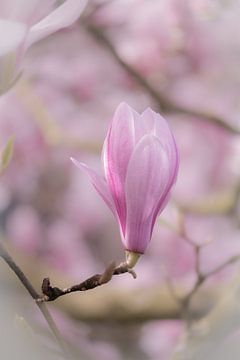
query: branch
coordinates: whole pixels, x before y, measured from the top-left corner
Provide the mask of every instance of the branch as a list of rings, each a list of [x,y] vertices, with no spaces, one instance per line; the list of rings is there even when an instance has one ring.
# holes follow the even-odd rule
[[[53,287],[51,286],[49,278],[44,278],[42,284],[42,290],[43,296],[38,298],[37,301],[40,302],[54,301],[59,297],[78,291],[85,291],[90,290],[107,283],[111,280],[113,275],[117,275],[129,272],[134,277],[132,278],[136,278],[136,273],[130,268],[128,266],[125,262],[121,263],[117,268],[113,261],[106,269],[102,274],[96,274],[87,279],[79,284],[70,287],[65,289],[61,289],[57,287]]]
[[[66,359],[69,359],[69,356],[67,352],[66,347],[57,327],[54,321],[45,304],[37,302],[39,295],[23,272],[19,267],[14,261],[13,259],[5,248],[2,242],[0,240],[0,256],[7,264],[15,274],[33,299],[35,300],[37,305],[43,316],[48,324],[49,327],[53,333]]]
[[[215,275],[216,274],[227,267],[228,266],[233,264],[239,261],[240,259],[240,255],[235,255],[230,258],[222,264],[218,266],[214,269],[203,275],[202,276],[206,279],[211,276]]]
[[[193,319],[192,314],[190,307],[191,303],[193,300],[193,298],[200,288],[209,278],[210,277],[216,274],[230,265],[231,265],[239,261],[240,261],[240,255],[237,255],[232,257],[222,264],[218,266],[214,269],[206,273],[205,274],[200,271],[196,272],[197,276],[196,280],[191,290],[184,295],[183,297],[179,297],[176,292],[171,283],[170,284],[170,290],[175,300],[179,305],[181,309],[182,317],[182,318],[186,320],[188,327],[191,325]],[[198,247],[199,250],[196,254],[196,263],[200,262],[199,261],[199,253],[202,247]]]
[[[208,278],[216,274],[230,265],[234,264],[240,260],[240,255],[233,256],[226,261],[207,273],[204,273],[201,271],[200,260],[201,251],[203,247],[209,244],[209,241],[202,244],[197,244],[187,235],[185,224],[182,216],[180,220],[180,225],[179,234],[187,243],[193,247],[195,254],[195,268],[196,278],[195,282],[193,286],[184,296],[180,297],[175,290],[169,278],[167,278],[167,282],[170,292],[175,300],[181,308],[182,313],[182,317],[187,321],[188,326],[191,325],[192,318],[190,312],[190,305],[194,296],[202,285],[208,280]]]
[[[208,315],[194,325],[191,332],[187,333],[181,340],[177,350],[170,359],[175,360],[196,360],[209,359],[213,360],[228,359],[230,354],[231,359],[239,359],[239,340],[236,334],[239,328],[240,314],[239,301],[240,287],[239,274],[238,274],[227,289],[222,293],[218,300],[216,305]]]
[[[187,116],[199,118],[207,122],[210,122],[218,126],[231,133],[231,134],[240,135],[240,129],[236,128],[217,115],[199,110],[195,110],[191,109],[185,107],[174,103],[171,99],[167,98],[157,90],[137,71],[133,67],[123,60],[116,50],[111,42],[108,38],[103,32],[100,28],[86,21],[81,21],[81,23],[92,37],[109,52],[109,53],[122,68],[144,89],[152,98],[158,105],[160,109],[167,112],[171,112],[183,114]]]

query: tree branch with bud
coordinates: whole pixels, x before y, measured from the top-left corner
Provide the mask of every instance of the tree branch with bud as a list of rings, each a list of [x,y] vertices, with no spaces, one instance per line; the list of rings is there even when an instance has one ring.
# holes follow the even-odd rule
[[[56,287],[52,287],[50,283],[50,278],[44,278],[42,284],[42,291],[43,295],[36,300],[39,302],[53,301],[62,296],[69,294],[73,292],[90,290],[107,283],[111,281],[113,275],[119,275],[125,273],[130,273],[134,278],[138,277],[132,268],[136,263],[138,256],[137,254],[133,253],[126,252],[126,261],[117,266],[116,266],[115,262],[111,262],[109,266],[105,270],[102,274],[96,274],[85,280],[79,284],[71,286],[71,287],[63,289]]]

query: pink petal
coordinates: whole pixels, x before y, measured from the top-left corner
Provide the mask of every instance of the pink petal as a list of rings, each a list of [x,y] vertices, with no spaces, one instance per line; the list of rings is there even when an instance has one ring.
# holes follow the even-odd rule
[[[178,172],[179,164],[179,156],[175,140],[170,129],[166,120],[159,114],[155,112],[151,109],[147,108],[141,116],[145,123],[147,128],[147,132],[154,135],[159,138],[162,145],[165,149],[167,153],[170,163],[172,164],[171,169],[171,175],[172,181],[174,184]]]
[[[142,117],[145,122],[148,129],[148,133],[153,134],[158,137],[159,140],[166,151],[168,159],[170,166],[170,171],[168,184],[165,195],[162,199],[160,199],[157,207],[153,216],[152,225],[152,230],[156,219],[156,218],[160,213],[166,205],[169,200],[170,195],[169,193],[176,179],[178,173],[179,165],[179,156],[175,140],[167,123],[165,119],[159,114],[154,112],[151,108],[147,108],[142,115]]]
[[[164,133],[165,134],[170,134],[170,130],[168,125],[165,119],[159,114],[155,112],[150,108],[148,108],[140,115],[143,120],[145,124],[146,132],[150,134],[152,134],[158,137],[162,137]]]
[[[49,15],[31,28],[28,39],[28,46],[59,30],[59,29],[67,27],[73,24],[79,17],[83,11],[87,4],[88,0],[67,0]]]
[[[123,239],[125,246],[128,250],[144,253],[147,245],[151,238],[153,217],[160,202],[164,202],[169,181],[169,175],[170,171],[168,158],[166,152],[157,137],[153,135],[145,135],[138,144],[130,160],[126,178],[126,184],[125,189],[126,193],[127,215],[125,239]]]
[[[99,194],[110,209],[113,213],[116,216],[116,212],[113,200],[109,191],[108,188],[107,184],[104,178],[97,174],[94,170],[90,168],[85,164],[80,162],[73,158],[71,158],[71,161],[88,175],[93,185]]]
[[[166,120],[160,115],[149,108],[145,110],[141,116],[146,125],[145,125],[147,129],[146,133],[152,134],[159,138],[160,141],[162,145],[166,149],[168,153],[172,151],[172,146],[174,142],[174,139],[170,129]]]
[[[103,149],[103,159],[105,175],[108,184],[113,197],[121,225],[123,234],[125,232],[126,214],[125,187],[125,181],[129,160],[133,151],[135,139],[134,124],[134,119],[135,113],[127,104],[123,103],[118,106],[118,107],[114,115],[114,117],[106,138]]]

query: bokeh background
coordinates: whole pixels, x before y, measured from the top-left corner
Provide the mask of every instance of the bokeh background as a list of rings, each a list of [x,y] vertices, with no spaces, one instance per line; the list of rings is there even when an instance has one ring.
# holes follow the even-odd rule
[[[176,139],[180,152],[180,173],[169,204],[157,222],[149,248],[136,267],[138,278],[134,281],[128,273],[115,278],[109,284],[85,293],[75,293],[48,304],[57,325],[75,357],[84,360],[100,358],[106,360],[239,359],[239,284],[240,229],[239,197],[240,189],[240,102],[240,26],[239,22],[240,0],[91,0],[80,20],[71,27],[55,34],[31,48],[25,60],[22,77],[13,89],[0,98],[0,142],[2,149],[10,135],[15,136],[13,157],[7,169],[1,177],[0,190],[0,215],[1,236],[11,254],[39,291],[43,277],[50,277],[53,284],[64,287],[79,282],[96,273],[102,272],[112,260],[123,261],[124,254],[117,225],[113,217],[84,174],[71,163],[70,156],[87,163],[101,173],[101,147],[114,111],[120,102],[125,101],[139,112],[149,106],[167,119]],[[33,358],[32,352],[48,359],[62,358],[45,322],[33,301],[5,264],[1,261],[1,318],[0,331],[6,353],[4,358]],[[198,280],[202,273],[206,275],[203,282]]]

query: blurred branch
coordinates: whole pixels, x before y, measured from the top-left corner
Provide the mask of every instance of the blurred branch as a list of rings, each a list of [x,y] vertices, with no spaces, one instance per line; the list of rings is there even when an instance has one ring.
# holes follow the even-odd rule
[[[166,97],[157,90],[137,71],[130,65],[122,59],[111,42],[108,38],[104,33],[101,28],[94,25],[89,22],[85,21],[81,21],[81,23],[92,37],[101,45],[106,49],[120,66],[147,92],[158,105],[161,111],[178,113],[183,114],[187,116],[199,118],[207,122],[210,122],[218,126],[231,133],[236,135],[240,135],[240,129],[236,128],[217,115],[199,110],[190,109],[175,103],[170,99]]]
[[[194,296],[198,291],[203,284],[212,276],[218,273],[222,270],[231,265],[239,261],[240,261],[240,254],[233,256],[221,264],[210,271],[205,273],[201,272],[201,266],[200,261],[201,251],[203,247],[209,244],[209,241],[202,244],[196,244],[188,235],[186,230],[184,220],[182,215],[180,221],[180,225],[179,234],[187,243],[193,247],[195,255],[195,269],[196,279],[191,289],[183,296],[179,296],[175,290],[169,278],[167,278],[167,282],[170,292],[175,300],[180,306],[183,318],[186,320],[188,325],[192,324],[191,323],[192,319],[190,312],[190,305],[192,301]]]
[[[189,313],[190,303],[191,302],[193,297],[199,289],[204,283],[206,281],[212,276],[218,273],[222,270],[231,265],[239,261],[240,259],[240,255],[235,255],[237,256],[233,256],[222,264],[218,266],[212,270],[204,274],[200,270],[196,271],[197,279],[196,277],[195,283],[191,290],[183,297],[178,299],[182,307],[183,314],[184,315],[189,323],[191,318]],[[195,251],[196,263],[200,262],[199,261],[199,256],[201,248],[200,246],[196,245],[195,246]]]
[[[200,321],[196,323],[188,334],[184,338],[178,349],[171,359],[174,360],[195,360],[210,359],[214,360],[225,359],[239,359],[239,338],[235,332],[239,330],[240,314],[239,299],[240,295],[239,278],[239,274],[234,280],[229,288],[224,291],[218,302],[212,311]],[[230,339],[234,341],[232,343]]]
[[[34,288],[31,283],[20,268],[15,262],[6,249],[1,241],[0,242],[0,257],[2,258],[15,274],[33,299],[35,300],[37,305],[43,316],[48,324],[49,327],[55,336],[56,339],[62,351],[66,358],[67,359],[69,359],[68,353],[67,353],[65,344],[58,330],[54,321],[45,304],[44,303],[40,303],[36,301],[39,297],[39,295]]]

